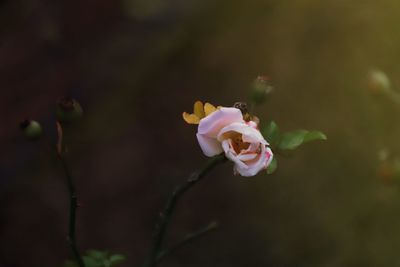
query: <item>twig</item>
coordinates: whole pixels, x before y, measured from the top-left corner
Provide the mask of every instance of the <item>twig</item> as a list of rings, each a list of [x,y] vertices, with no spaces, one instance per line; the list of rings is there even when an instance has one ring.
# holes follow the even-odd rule
[[[165,236],[166,231],[170,221],[170,219],[175,209],[176,204],[181,196],[204,177],[210,171],[216,166],[220,163],[224,162],[226,160],[225,155],[221,154],[216,156],[209,160],[207,164],[200,170],[193,173],[184,183],[180,185],[175,189],[170,197],[167,202],[164,209],[160,214],[158,222],[156,226],[154,235],[153,244],[148,258],[143,267],[155,267],[158,263],[157,258],[162,248],[163,243]]]
[[[77,247],[76,240],[76,213],[78,206],[77,196],[76,194],[75,187],[71,173],[65,158],[63,157],[62,148],[62,129],[61,124],[57,122],[58,141],[56,147],[57,157],[61,163],[63,169],[66,177],[67,185],[69,193],[69,198],[70,202],[69,209],[69,220],[68,233],[67,240],[72,253],[74,257],[77,262],[79,267],[85,267],[84,261],[83,261],[79,251]]]
[[[187,235],[180,241],[174,245],[170,248],[160,252],[157,257],[156,260],[157,264],[159,262],[165,257],[171,254],[188,243],[192,242],[193,240],[197,239],[214,230],[218,227],[218,223],[214,221],[209,224],[201,229],[195,232],[191,233]]]

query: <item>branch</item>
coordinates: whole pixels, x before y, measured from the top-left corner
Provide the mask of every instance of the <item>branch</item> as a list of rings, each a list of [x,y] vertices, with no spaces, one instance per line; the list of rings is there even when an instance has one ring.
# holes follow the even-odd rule
[[[79,267],[85,267],[84,261],[83,261],[79,251],[77,247],[76,240],[76,213],[78,206],[77,197],[73,180],[70,170],[66,161],[62,154],[62,129],[61,124],[57,123],[58,140],[56,148],[57,157],[61,163],[66,177],[67,185],[69,193],[69,198],[70,202],[69,209],[69,223],[67,240],[73,255],[78,264]]]
[[[157,257],[156,259],[156,263],[160,262],[163,258],[171,254],[180,248],[189,243],[197,239],[214,230],[218,227],[218,223],[214,221],[196,232],[191,233],[187,235],[180,241],[174,245],[170,248],[160,252]]]
[[[176,204],[182,195],[186,192],[196,184],[204,177],[216,166],[226,160],[225,156],[221,154],[210,159],[204,167],[200,170],[195,172],[190,175],[186,182],[176,187],[166,204],[164,210],[160,214],[155,230],[152,248],[149,257],[143,267],[155,267],[158,263],[157,258],[161,250],[167,228],[169,224],[172,215],[175,209]]]
[[[77,202],[77,198],[75,190],[75,187],[73,183],[72,177],[67,164],[63,157],[59,156],[58,158],[62,164],[67,180],[67,182],[69,193],[70,202],[69,213],[69,229],[67,239],[68,243],[73,254],[79,266],[80,267],[85,267],[84,263],[77,247],[76,240],[76,211],[78,206]]]

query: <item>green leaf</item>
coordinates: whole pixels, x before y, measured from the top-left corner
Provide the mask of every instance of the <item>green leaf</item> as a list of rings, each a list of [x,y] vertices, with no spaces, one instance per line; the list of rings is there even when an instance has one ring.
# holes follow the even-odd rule
[[[327,139],[326,135],[321,132],[317,131],[297,130],[296,131],[288,132],[283,134],[279,145],[279,149],[284,150],[292,150],[298,147],[304,143],[305,143],[316,140],[325,140]]]
[[[87,256],[96,260],[103,260],[108,258],[109,253],[107,251],[103,251],[95,250],[91,249],[93,250],[88,250],[86,253]]]
[[[270,121],[267,126],[262,129],[262,133],[265,139],[272,145],[277,145],[279,141],[281,136],[280,131],[278,126],[274,121]]]
[[[267,168],[266,170],[267,174],[271,174],[275,172],[277,168],[278,164],[276,157],[273,157],[273,158],[270,164]]]
[[[124,255],[118,254],[114,254],[116,255],[112,255],[109,259],[111,263],[111,266],[116,266],[120,264],[126,260],[126,257]]]
[[[305,143],[316,140],[327,140],[327,136],[323,133],[319,131],[311,131],[309,132],[308,132],[304,138],[303,144],[304,143]]]
[[[110,261],[111,260],[106,259],[105,261],[104,259],[102,266],[105,267],[111,267],[112,265]]]
[[[90,250],[88,250],[82,258],[86,267],[115,267],[121,264],[127,258],[123,255],[119,254],[110,255],[110,253],[106,251]],[[70,260],[66,260],[63,266],[64,267],[78,267],[78,264],[74,261]]]
[[[101,260],[92,258],[88,256],[84,256],[82,257],[85,264],[85,267],[100,267],[102,266],[102,262]]]

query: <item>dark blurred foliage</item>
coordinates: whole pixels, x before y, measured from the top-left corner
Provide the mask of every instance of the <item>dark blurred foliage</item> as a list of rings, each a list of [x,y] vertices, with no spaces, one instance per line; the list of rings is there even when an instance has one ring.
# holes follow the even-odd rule
[[[215,171],[181,202],[167,239],[171,242],[215,219],[222,225],[218,230],[184,248],[164,261],[162,266],[260,266],[293,267],[320,266],[397,266],[400,261],[400,199],[396,180],[383,181],[376,173],[378,166],[377,153],[383,147],[399,154],[399,106],[385,98],[369,94],[366,78],[369,70],[376,67],[386,72],[395,88],[399,86],[400,37],[398,30],[400,3],[393,0],[371,1],[259,0],[241,1],[127,0],[121,1],[83,0],[1,0],[0,8],[0,267],[59,266],[70,256],[66,243],[68,197],[61,168],[48,146],[55,143],[55,104],[63,95],[72,96],[81,102],[86,115],[79,125],[66,129],[69,162],[76,180],[81,205],[78,224],[79,245],[81,249],[104,249],[128,255],[126,266],[140,266],[148,250],[155,218],[174,185],[205,161],[195,138],[195,128],[185,124],[181,118],[182,110],[190,111],[195,100],[199,99],[226,106],[248,99],[250,82],[259,75],[268,75],[276,89],[269,102],[256,110],[261,120],[274,119],[285,131],[300,128],[323,130],[329,141],[312,143],[279,161],[279,169],[274,175],[249,178],[234,177],[229,163]],[[40,121],[47,135],[46,141],[31,143],[24,140],[18,128],[19,122],[28,118]]]

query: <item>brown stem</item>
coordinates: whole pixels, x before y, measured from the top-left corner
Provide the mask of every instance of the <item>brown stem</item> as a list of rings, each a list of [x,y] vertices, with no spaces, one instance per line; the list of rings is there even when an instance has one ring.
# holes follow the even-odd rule
[[[163,243],[168,225],[177,203],[181,196],[201,180],[216,166],[226,160],[226,159],[223,153],[210,159],[207,163],[202,169],[191,174],[187,180],[182,184],[176,187],[166,204],[163,211],[161,212],[155,229],[153,243],[149,256],[147,260],[144,265],[144,267],[155,267],[159,262],[157,259],[162,248]]]

